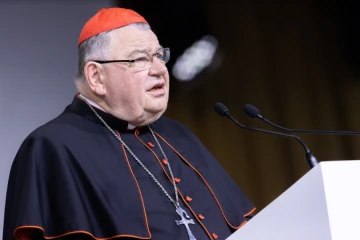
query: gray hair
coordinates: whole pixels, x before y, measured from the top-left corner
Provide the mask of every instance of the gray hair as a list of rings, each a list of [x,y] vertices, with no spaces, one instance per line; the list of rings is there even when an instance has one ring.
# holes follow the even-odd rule
[[[76,84],[80,83],[84,81],[84,68],[87,62],[91,60],[107,60],[106,57],[109,56],[110,46],[113,37],[115,29],[108,31],[104,32],[92,37],[82,42],[78,48],[78,67],[77,74],[75,78],[75,82]],[[149,25],[145,23],[134,23],[127,26],[133,26],[141,30],[149,30],[151,29]]]

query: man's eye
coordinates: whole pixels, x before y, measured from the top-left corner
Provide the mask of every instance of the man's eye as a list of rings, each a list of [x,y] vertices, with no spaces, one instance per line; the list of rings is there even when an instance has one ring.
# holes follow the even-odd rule
[[[163,59],[164,55],[163,57],[163,53],[156,53],[155,56],[159,59]]]
[[[135,59],[136,62],[146,62],[149,60],[145,57],[143,57]]]

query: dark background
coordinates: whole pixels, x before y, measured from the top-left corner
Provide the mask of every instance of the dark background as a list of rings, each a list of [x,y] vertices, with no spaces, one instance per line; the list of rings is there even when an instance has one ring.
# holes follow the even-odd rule
[[[169,64],[169,71],[176,59],[186,48],[206,34],[214,35],[220,43],[217,56],[221,64],[215,69],[208,69],[190,82],[181,82],[172,76],[169,110],[165,114],[188,125],[200,138],[260,210],[286,190],[309,170],[303,150],[297,141],[241,130],[228,120],[217,115],[213,109],[214,104],[219,101],[225,103],[236,118],[245,124],[264,128],[269,127],[258,120],[253,120],[243,114],[242,109],[244,104],[251,103],[260,109],[262,115],[281,125],[292,128],[315,129],[360,130],[360,116],[359,112],[360,98],[359,16],[360,4],[356,1],[312,1],[308,0],[268,1],[214,1],[187,0],[175,1],[124,1],[118,1],[119,6],[131,8],[143,15],[147,19],[158,36],[161,44],[171,48],[172,60]],[[303,134],[300,136],[314,153],[319,161],[360,159],[360,136],[319,136]]]

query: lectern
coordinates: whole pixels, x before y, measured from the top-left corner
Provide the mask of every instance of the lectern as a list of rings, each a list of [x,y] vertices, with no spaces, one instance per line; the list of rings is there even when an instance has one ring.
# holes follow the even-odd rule
[[[360,160],[355,160],[347,161],[343,161],[325,161],[321,162],[309,171],[288,189],[262,210],[245,225],[225,240],[360,240]]]

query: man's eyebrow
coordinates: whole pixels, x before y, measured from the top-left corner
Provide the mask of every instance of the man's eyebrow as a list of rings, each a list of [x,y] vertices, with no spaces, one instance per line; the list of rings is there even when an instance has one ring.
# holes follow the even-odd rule
[[[141,49],[136,49],[130,52],[127,56],[129,57],[135,54],[142,53],[148,54],[151,50],[150,48],[145,48]]]
[[[127,55],[128,57],[132,57],[130,56],[141,53],[149,54],[147,53],[151,52],[150,48],[145,48],[147,49],[138,49],[134,50]],[[155,53],[156,52],[163,48],[161,45],[156,49]]]

